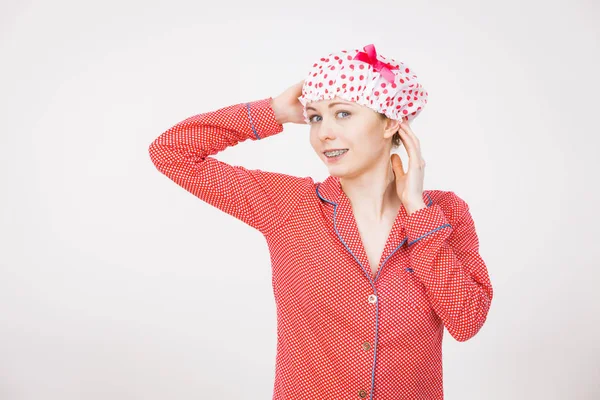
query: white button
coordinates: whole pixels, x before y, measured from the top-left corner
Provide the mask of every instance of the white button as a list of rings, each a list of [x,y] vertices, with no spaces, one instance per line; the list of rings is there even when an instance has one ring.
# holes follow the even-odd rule
[[[377,296],[373,294],[368,297],[369,304],[370,303],[372,304],[376,303],[377,300]]]

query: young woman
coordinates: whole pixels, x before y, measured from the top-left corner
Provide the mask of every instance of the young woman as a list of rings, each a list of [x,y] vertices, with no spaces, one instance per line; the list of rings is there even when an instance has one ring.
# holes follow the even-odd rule
[[[315,62],[307,78],[274,97],[233,105],[187,118],[160,135],[149,145],[150,158],[159,171],[195,196],[262,232],[271,254],[274,293],[277,309],[277,350],[273,399],[443,399],[442,342],[444,326],[457,341],[467,341],[483,327],[494,295],[486,266],[479,253],[478,237],[467,203],[452,191],[423,190],[424,166],[419,141],[409,124],[425,106],[427,93],[407,66],[376,54],[373,44],[358,50],[335,52]],[[322,182],[314,182],[311,177],[299,177],[229,165],[210,156],[245,140],[261,140],[282,132],[285,123],[307,123],[310,127],[310,142],[320,160],[327,166],[330,176]],[[406,173],[399,156],[389,152],[402,142],[410,159]]]

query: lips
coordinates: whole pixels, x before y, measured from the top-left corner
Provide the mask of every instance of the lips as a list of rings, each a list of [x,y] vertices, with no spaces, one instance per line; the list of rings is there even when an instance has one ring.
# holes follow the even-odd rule
[[[333,164],[337,163],[342,159],[343,159],[348,152],[350,150],[344,149],[342,149],[346,151],[344,151],[337,155],[333,156],[327,156],[325,153],[324,156],[327,163],[328,164]]]

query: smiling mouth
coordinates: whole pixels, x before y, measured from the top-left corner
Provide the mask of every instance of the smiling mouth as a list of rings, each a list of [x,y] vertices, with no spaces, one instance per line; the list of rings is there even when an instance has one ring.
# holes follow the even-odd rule
[[[335,149],[337,150],[332,150],[324,152],[323,153],[325,156],[330,158],[338,156],[344,154],[349,150],[347,149]]]

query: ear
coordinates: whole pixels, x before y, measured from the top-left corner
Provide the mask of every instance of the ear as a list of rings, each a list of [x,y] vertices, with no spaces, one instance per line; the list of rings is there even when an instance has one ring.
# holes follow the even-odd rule
[[[384,138],[391,138],[400,128],[401,121],[400,121],[386,117],[384,123]]]

